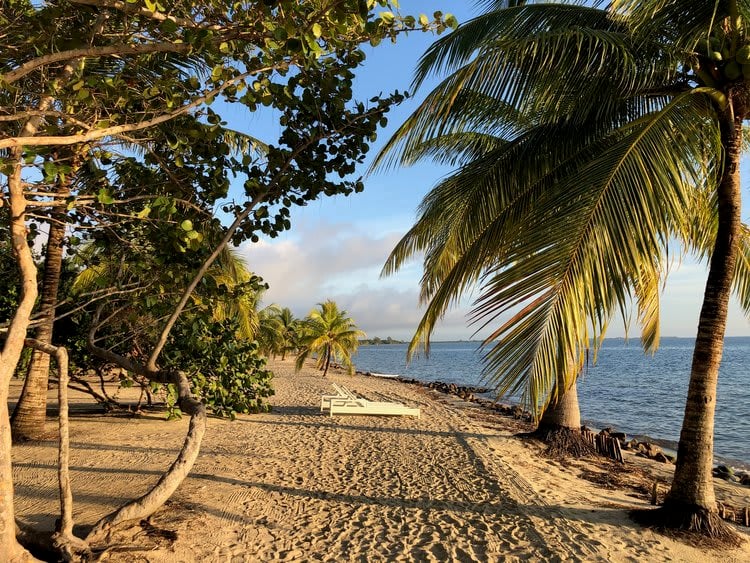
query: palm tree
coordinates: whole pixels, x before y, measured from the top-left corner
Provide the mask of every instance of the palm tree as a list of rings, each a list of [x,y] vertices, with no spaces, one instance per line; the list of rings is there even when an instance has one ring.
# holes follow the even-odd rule
[[[365,333],[356,327],[353,320],[347,316],[347,311],[339,310],[336,302],[328,300],[318,304],[319,309],[313,309],[303,323],[302,334],[300,338],[300,349],[296,359],[296,369],[300,370],[306,359],[312,354],[317,354],[317,368],[323,370],[323,376],[326,376],[332,361],[341,362],[347,369],[350,376],[355,370],[350,356],[358,349],[359,339],[365,337]]]
[[[486,339],[485,373],[493,378],[500,392],[522,392],[529,407],[540,410],[573,384],[587,352],[597,348],[614,313],[636,306],[645,350],[656,349],[659,335],[659,291],[674,238],[709,261],[709,273],[698,330],[674,481],[658,521],[719,536],[724,533],[715,502],[711,470],[715,398],[729,296],[734,286],[747,313],[750,309],[748,290],[750,238],[740,219],[739,167],[745,118],[750,117],[750,68],[740,65],[750,63],[750,5],[733,1],[685,4],[661,0],[616,0],[604,9],[558,3],[535,5],[490,1],[486,12],[433,44],[421,60],[415,81],[417,87],[433,72],[449,72],[383,150],[380,162],[407,164],[428,156],[460,166],[425,198],[418,221],[392,253],[383,273],[393,272],[415,253],[425,251],[422,298],[428,305],[409,350],[429,345],[429,334],[446,309],[473,283],[483,284],[472,318],[481,327],[512,314]]]
[[[280,308],[277,316],[281,329],[281,342],[280,340],[281,359],[284,360],[287,352],[295,352],[298,347],[298,334],[300,322],[295,318],[293,313],[288,307]]]

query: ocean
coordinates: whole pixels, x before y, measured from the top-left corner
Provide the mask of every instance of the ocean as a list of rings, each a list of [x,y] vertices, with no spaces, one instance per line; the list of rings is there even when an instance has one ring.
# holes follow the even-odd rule
[[[670,449],[676,449],[684,411],[694,340],[689,338],[662,338],[658,351],[652,356],[644,353],[637,339],[606,339],[599,352],[596,364],[588,366],[579,380],[579,400],[583,423],[594,428],[611,427],[630,436],[652,440]],[[406,344],[361,345],[353,361],[359,371],[394,374],[427,382],[436,381],[472,386],[488,386],[481,378],[482,363],[477,341],[432,342],[430,357],[419,356],[406,364]],[[750,337],[731,337],[726,339],[720,373],[715,423],[715,440],[714,449],[717,463],[727,463],[735,466],[750,467],[750,437],[748,423],[750,408]]]

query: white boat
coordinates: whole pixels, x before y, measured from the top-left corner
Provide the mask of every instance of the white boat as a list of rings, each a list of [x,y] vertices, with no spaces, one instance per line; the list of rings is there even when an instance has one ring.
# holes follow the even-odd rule
[[[400,376],[401,375],[395,374],[387,374],[371,372],[370,371],[370,375],[375,377],[386,378],[399,378]]]

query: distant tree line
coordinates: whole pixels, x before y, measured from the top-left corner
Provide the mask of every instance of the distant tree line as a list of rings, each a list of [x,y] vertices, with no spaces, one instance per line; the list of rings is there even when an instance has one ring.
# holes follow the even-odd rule
[[[371,339],[363,339],[359,341],[359,345],[372,345],[395,344],[403,344],[404,341],[394,339],[389,336],[383,340],[379,337],[375,337]]]

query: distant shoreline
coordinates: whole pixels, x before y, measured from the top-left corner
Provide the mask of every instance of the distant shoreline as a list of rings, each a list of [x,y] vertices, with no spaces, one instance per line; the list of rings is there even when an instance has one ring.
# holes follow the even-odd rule
[[[475,343],[479,345],[483,343],[484,339],[454,339],[450,340],[431,340],[431,344],[464,343]],[[372,344],[371,339],[365,339],[360,342],[360,346],[395,344],[409,344],[408,340],[403,341],[394,339],[389,342],[384,340],[379,344]],[[607,337],[602,341],[623,341],[632,342],[638,345],[639,337]],[[695,340],[695,337],[685,336],[661,336],[660,340]],[[750,339],[750,335],[740,336],[726,336],[723,340]]]

